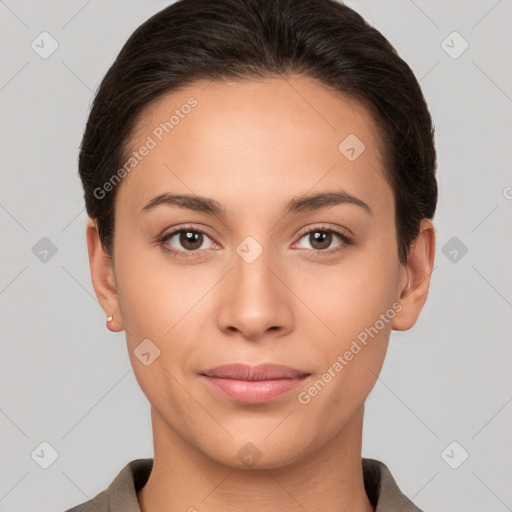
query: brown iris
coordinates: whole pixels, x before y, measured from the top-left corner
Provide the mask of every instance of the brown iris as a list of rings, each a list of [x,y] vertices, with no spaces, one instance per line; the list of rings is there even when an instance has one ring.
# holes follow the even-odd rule
[[[328,248],[332,241],[332,233],[325,231],[320,231],[318,230],[310,233],[309,238],[311,244],[314,249],[319,250],[323,249]],[[321,245],[321,247],[315,247],[313,243],[317,243]]]
[[[185,248],[192,251],[200,248],[203,242],[203,233],[187,230],[189,231],[185,230],[181,232],[179,239],[180,244]]]

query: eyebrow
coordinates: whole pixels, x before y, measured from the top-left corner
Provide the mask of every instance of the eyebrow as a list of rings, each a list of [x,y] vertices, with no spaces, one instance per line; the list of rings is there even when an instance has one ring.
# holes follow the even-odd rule
[[[360,199],[343,191],[334,191],[312,194],[305,194],[294,198],[284,207],[284,215],[309,211],[314,211],[325,207],[344,204],[350,204],[358,206],[371,215],[374,215],[369,205]],[[140,213],[146,213],[161,205],[169,205],[217,215],[223,215],[226,209],[218,202],[209,198],[195,195],[162,193],[156,196],[147,203],[142,209]]]

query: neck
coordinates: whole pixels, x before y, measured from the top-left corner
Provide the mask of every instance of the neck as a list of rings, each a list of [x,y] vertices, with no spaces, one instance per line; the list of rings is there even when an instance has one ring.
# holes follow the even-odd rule
[[[138,501],[142,512],[156,512],[162,510],[169,512],[207,512],[211,511],[278,512],[304,511],[313,512],[331,510],[339,512],[375,512],[364,489],[361,458],[363,406],[351,419],[342,431],[320,448],[291,464],[271,469],[241,469],[229,467],[214,460],[185,441],[170,428],[153,408],[151,412],[155,453],[152,471],[147,483],[138,493]]]

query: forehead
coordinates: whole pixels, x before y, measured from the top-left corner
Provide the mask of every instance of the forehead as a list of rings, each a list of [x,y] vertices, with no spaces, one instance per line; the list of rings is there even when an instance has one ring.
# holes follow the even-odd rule
[[[155,195],[162,192],[177,192],[215,197],[222,202],[230,202],[232,208],[247,208],[249,199],[255,204],[258,199],[280,203],[294,194],[316,189],[343,188],[378,207],[388,208],[393,196],[384,176],[376,126],[372,117],[363,105],[306,77],[293,77],[238,81],[198,81],[180,90],[165,94],[144,109],[130,143],[130,150],[139,153],[136,164],[128,170],[118,193],[125,203],[139,210]],[[139,151],[145,146],[151,150]]]

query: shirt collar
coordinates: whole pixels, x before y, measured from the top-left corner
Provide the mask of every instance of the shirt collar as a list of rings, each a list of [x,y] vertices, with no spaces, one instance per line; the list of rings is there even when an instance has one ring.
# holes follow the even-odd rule
[[[365,490],[376,512],[416,512],[423,512],[401,492],[388,467],[379,460],[367,458],[362,458],[362,465]],[[108,498],[108,508],[100,509],[105,512],[141,512],[137,498],[137,493],[146,483],[152,470],[153,462],[152,458],[132,460],[124,467],[106,490],[102,493],[104,498]]]

